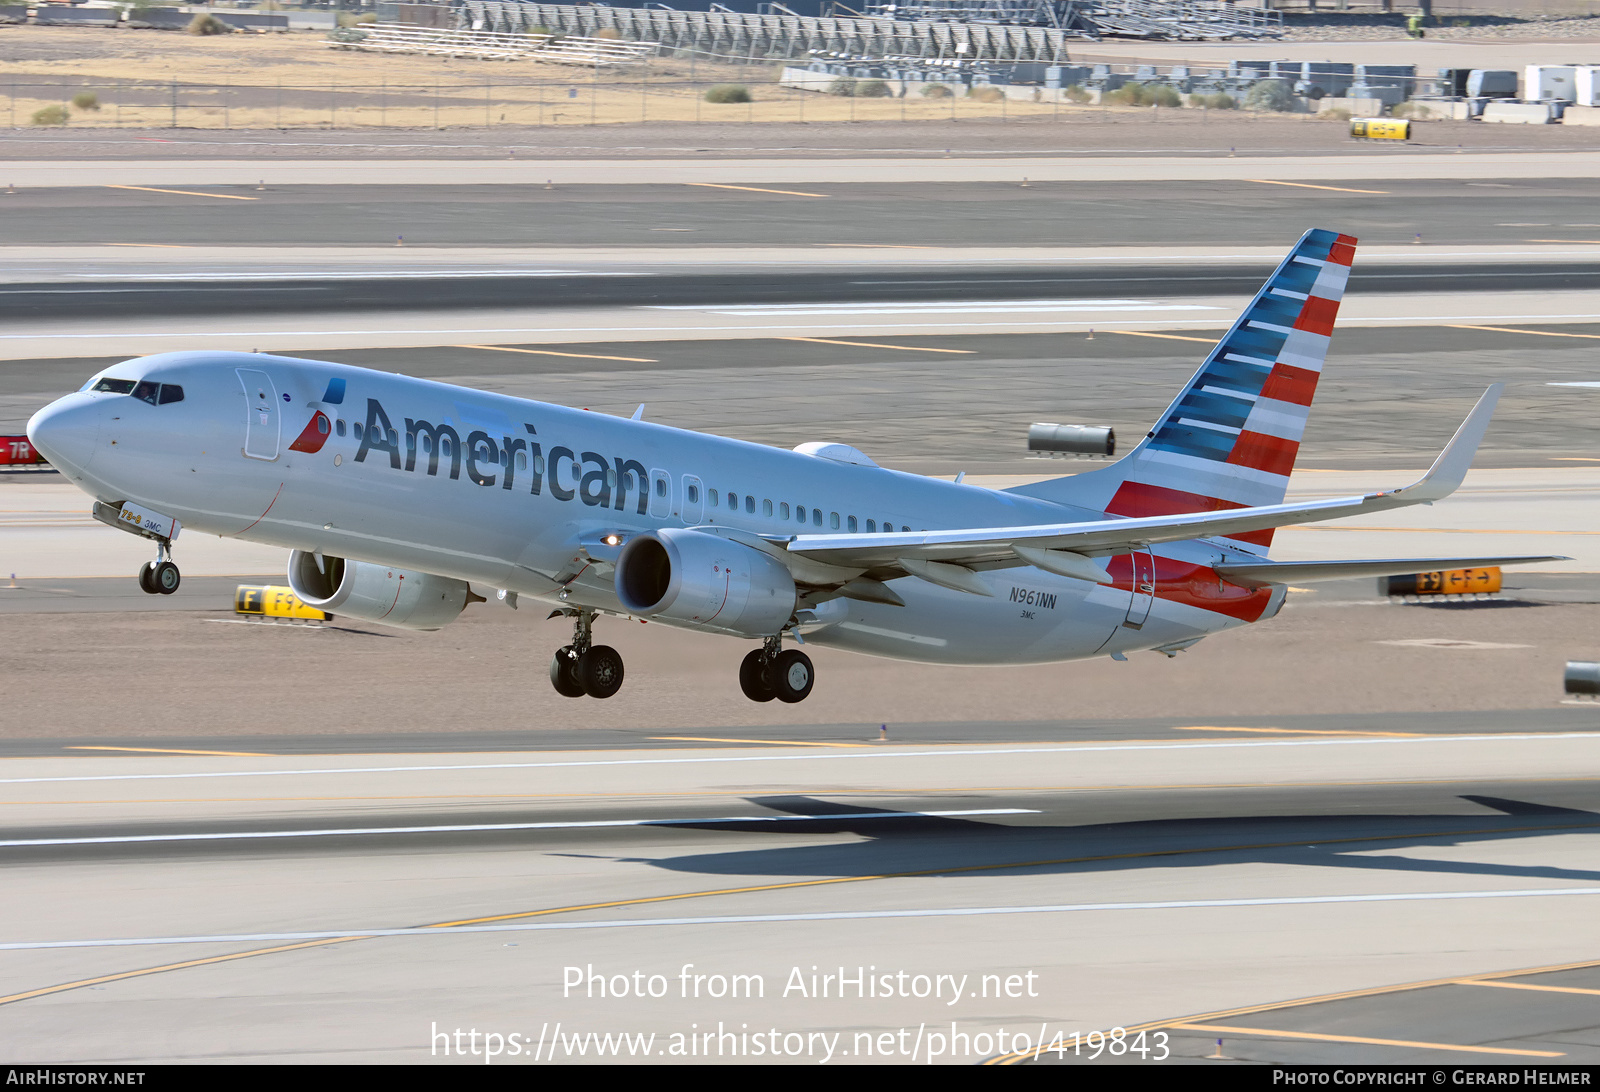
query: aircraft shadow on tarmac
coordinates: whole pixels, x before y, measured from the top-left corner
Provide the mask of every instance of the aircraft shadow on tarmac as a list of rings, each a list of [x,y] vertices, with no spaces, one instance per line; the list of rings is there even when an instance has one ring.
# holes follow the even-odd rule
[[[864,876],[925,871],[931,874],[1019,865],[1010,874],[1093,874],[1137,869],[1212,866],[1224,855],[1229,863],[1248,862],[1541,880],[1600,881],[1600,871],[1397,856],[1392,851],[1502,842],[1566,831],[1600,833],[1600,813],[1490,796],[1464,795],[1459,798],[1495,810],[1499,815],[1426,814],[1304,815],[1145,820],[1075,826],[1043,826],[927,816],[885,819],[890,812],[801,796],[753,797],[749,802],[793,815],[827,815],[815,822],[756,826],[708,823],[695,828],[742,833],[749,837],[822,833],[858,836],[862,841],[629,860],[672,871],[731,876]],[[836,818],[854,813],[863,818]]]
[[[637,864],[680,873],[724,877],[854,878],[898,874],[953,874],[1004,869],[1011,875],[1092,875],[1153,868],[1205,867],[1221,863],[1264,863],[1428,874],[1493,876],[1524,881],[1600,882],[1600,870],[1429,858],[1396,852],[1500,843],[1558,833],[1600,833],[1600,812],[1493,796],[1464,794],[1456,798],[1492,810],[1493,814],[1440,811],[1411,813],[1196,815],[1059,825],[1033,823],[1030,814],[988,818],[941,816],[854,805],[800,794],[745,798],[780,822],[654,819],[638,824],[533,829],[549,815],[516,809],[458,814],[428,813],[429,826],[419,826],[416,814],[365,816],[370,833],[319,830],[313,820],[281,825],[291,830],[268,837],[251,836],[260,823],[241,819],[223,824],[184,822],[153,828],[141,823],[104,830],[88,843],[16,845],[0,848],[0,862],[65,865],[95,860],[228,859],[504,851]],[[941,799],[936,808],[1025,807],[1038,798],[975,794]],[[675,833],[703,846],[706,838],[694,832],[715,832],[742,848],[674,855]],[[13,832],[25,838],[83,837],[82,828]],[[841,838],[815,845],[817,835]]]

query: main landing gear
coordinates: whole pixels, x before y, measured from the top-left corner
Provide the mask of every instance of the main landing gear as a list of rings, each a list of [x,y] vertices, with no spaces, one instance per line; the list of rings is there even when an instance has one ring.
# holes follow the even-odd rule
[[[180,587],[181,575],[177,566],[172,562],[169,543],[165,541],[158,541],[158,560],[145,563],[139,570],[138,578],[141,589],[148,594],[172,594]]]
[[[592,611],[556,611],[551,617],[566,613],[574,618],[574,635],[572,643],[559,649],[553,656],[549,670],[552,685],[559,694],[568,697],[608,698],[618,692],[624,679],[624,666],[621,656],[612,647],[592,644],[592,626],[595,615]]]
[[[748,699],[758,702],[766,702],[775,699],[788,703],[802,702],[811,692],[815,676],[813,665],[806,654],[796,649],[781,650],[781,635],[765,638],[762,648],[750,652],[741,663],[739,671],[740,688]]]

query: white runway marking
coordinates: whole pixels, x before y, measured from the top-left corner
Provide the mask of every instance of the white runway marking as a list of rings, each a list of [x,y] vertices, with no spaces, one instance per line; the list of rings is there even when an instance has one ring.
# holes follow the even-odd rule
[[[1439,638],[1413,638],[1415,639],[1383,640],[1374,643],[1391,646],[1481,650],[1516,649],[1533,647],[1525,644],[1513,644]]]
[[[0,847],[51,846],[328,837],[366,835],[584,829],[715,824],[749,824],[938,817],[958,817],[1039,814],[1037,809],[971,809],[965,810],[905,812],[873,812],[806,815],[720,816],[669,819],[609,820],[424,826],[418,827],[348,828],[270,831],[210,832],[203,833],[36,839],[0,841]]]
[[[580,276],[603,277],[634,276],[653,276],[658,274],[627,271],[587,271],[556,269],[509,269],[463,270],[441,268],[433,270],[398,271],[377,269],[367,270],[248,272],[226,272],[118,275],[118,279],[130,281],[177,282],[208,282],[212,281],[259,282],[282,280],[359,280],[530,277]],[[76,279],[105,280],[102,274],[70,274]]]
[[[141,332],[124,330],[78,333],[0,333],[0,343],[24,341],[52,342],[89,341],[114,337],[120,341],[171,338],[202,338],[209,342],[294,338],[411,337],[423,335],[481,340],[489,336],[528,335],[533,342],[559,335],[605,334],[608,340],[643,340],[638,335],[734,334],[755,337],[767,332],[864,331],[879,333],[901,329],[922,333],[938,330],[981,330],[993,327],[1014,331],[1021,320],[1008,322],[910,322],[707,325],[669,326],[629,326],[609,325],[576,327],[534,326],[495,328],[411,328],[400,325],[387,329],[303,330],[275,330],[242,332],[235,330],[198,331],[194,329]],[[1493,322],[1529,324],[1600,321],[1600,312],[1580,313],[1365,317],[1352,316],[1341,319],[1341,326],[1402,325],[1431,326]],[[1207,315],[1178,319],[1135,319],[1140,325],[1191,328],[1224,328],[1230,323]],[[1080,329],[1093,326],[1101,320],[1088,318],[1071,320],[1030,319],[1026,324],[1031,331],[1058,328]]]
[[[0,951],[186,944],[267,943],[311,940],[445,935],[476,933],[617,929],[643,927],[783,923],[819,921],[969,917],[1109,911],[1187,909],[1435,901],[1600,895],[1600,887],[1399,893],[1144,902],[1130,902],[825,912],[782,914],[629,919],[568,922],[536,922],[492,925],[359,929],[319,931],[0,943]]]
[[[1267,748],[1277,747],[1394,746],[1470,742],[1544,741],[1600,738],[1600,732],[1425,736],[1401,738],[1306,739],[1080,745],[1055,745],[984,749],[950,747],[928,751],[887,751],[807,752],[803,754],[775,754],[768,752],[748,755],[605,759],[564,761],[445,764],[432,765],[211,771],[10,778],[0,779],[0,784],[66,783],[110,781],[295,776],[342,774],[430,772],[500,769],[523,769],[812,761],[881,760],[903,758],[958,758],[1021,754]]]
[[[649,305],[644,310],[687,311],[718,314],[762,317],[1001,313],[1072,312],[1085,311],[1209,311],[1223,309],[1212,305],[1175,304],[1125,299],[1079,299],[1069,300],[1043,299],[1004,301],[953,301],[861,302],[724,305]]]

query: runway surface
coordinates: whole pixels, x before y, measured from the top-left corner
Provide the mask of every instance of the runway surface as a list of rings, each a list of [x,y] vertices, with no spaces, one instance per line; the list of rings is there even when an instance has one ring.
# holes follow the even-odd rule
[[[1124,446],[1148,429],[1213,345],[1214,330],[1130,322],[1138,313],[1104,312],[1091,322],[1035,312],[814,316],[797,307],[778,317],[647,310],[608,313],[613,333],[623,319],[655,324],[666,314],[682,322],[682,340],[555,341],[549,335],[486,333],[408,349],[352,347],[322,340],[175,337],[180,344],[273,351],[392,371],[625,416],[643,402],[650,419],[785,447],[822,438],[848,441],[889,467],[917,472],[1051,476],[1089,467],[1090,461],[1027,459],[1026,432],[1034,420],[1112,425]],[[1550,467],[1577,471],[1599,457],[1589,423],[1595,390],[1574,384],[1600,382],[1593,346],[1600,345],[1599,305],[1592,323],[1504,323],[1468,313],[1440,325],[1341,326],[1336,333],[1299,464],[1302,469],[1425,469],[1476,396],[1492,381],[1511,384],[1476,464],[1482,468]],[[0,432],[21,431],[31,413],[113,362],[138,353],[151,339],[106,335],[120,349],[99,358],[67,355],[78,342],[60,338],[49,344],[61,356],[0,362]],[[1036,324],[1052,322],[1051,332],[984,333],[987,322]],[[906,324],[894,334],[837,329],[872,319]],[[1210,312],[1219,326],[1231,320],[1242,300],[1224,299]],[[691,326],[730,324],[715,341],[694,336]],[[340,338],[359,345],[387,339],[359,329]],[[934,322],[966,324],[959,336],[927,329]],[[1555,311],[1566,308],[1565,295],[1533,301]]]
[[[1205,161],[1209,174],[1184,161],[1189,177],[1168,179],[1156,164],[1131,164],[1126,174],[1083,173],[1086,165],[972,164],[972,179],[952,174],[949,160],[928,161],[910,179],[902,166],[878,178],[786,178],[767,165],[687,167],[546,168],[559,176],[550,183],[520,166],[493,164],[456,165],[428,183],[399,181],[408,173],[352,169],[344,184],[299,179],[300,172],[275,173],[267,186],[203,164],[200,177],[124,179],[128,168],[107,168],[96,178],[75,167],[71,182],[21,180],[45,168],[19,164],[16,192],[0,195],[5,210],[0,246],[394,246],[399,237],[410,247],[827,246],[866,244],[903,247],[1285,245],[1311,225],[1331,225],[1370,244],[1410,244],[1419,233],[1430,244],[1524,244],[1532,240],[1594,242],[1597,238],[1595,158],[1571,153],[1527,164],[1478,155],[1361,162],[1374,173],[1351,173],[1347,164],[1291,173],[1237,160]],[[1415,177],[1386,173],[1409,164],[1419,169]],[[321,180],[329,168],[306,168]]]
[[[1465,151],[1460,148],[1379,148],[1353,154],[1342,140],[1335,154],[1275,157],[1140,155],[946,157],[927,153],[910,160],[873,154],[834,158],[778,155],[740,158],[504,159],[471,161],[379,158],[274,160],[269,166],[258,159],[113,160],[22,160],[8,167],[9,182],[20,188],[97,186],[230,187],[245,197],[258,185],[382,187],[461,184],[465,174],[475,183],[525,186],[676,184],[763,186],[806,184],[873,184],[903,187],[923,183],[1118,182],[1201,182],[1264,179],[1338,185],[1350,180],[1469,180],[1512,176],[1546,179],[1593,179],[1600,154],[1590,150]]]
[[[453,1040],[456,1026],[498,1036],[499,1062],[595,1057],[750,1059],[970,1062],[1060,1037],[1317,994],[1579,961],[1592,955],[1589,923],[1600,876],[1584,864],[1595,829],[1596,732],[1531,736],[1227,738],[1167,743],[727,749],[498,755],[17,759],[4,763],[10,891],[0,1025],[12,1050],[32,1061],[484,1061],[482,1042]],[[1488,989],[1456,1006],[1370,1008],[1360,1037],[1323,1029],[1317,1060],[1593,1062],[1574,994],[1539,998]],[[1307,1059],[1304,1042],[1257,1038],[1248,1058]]]
[[[9,1061],[1177,1061],[1592,1064],[1600,1060],[1592,840],[1600,829],[1600,705],[1562,700],[1561,664],[1594,657],[1596,251],[1590,157],[1302,157],[1263,177],[1392,194],[1295,189],[1240,181],[1262,164],[1156,159],[1136,190],[1132,159],[1102,161],[1074,187],[1012,184],[1015,162],[934,159],[903,215],[876,174],[885,163],[814,163],[809,181],[831,179],[827,199],[676,185],[687,180],[763,186],[794,164],[674,163],[648,185],[599,189],[627,172],[618,163],[575,164],[569,190],[527,188],[528,164],[484,166],[521,187],[467,187],[427,161],[344,193],[410,214],[435,202],[438,248],[391,247],[333,189],[360,178],[339,162],[295,164],[258,192],[216,164],[44,164],[2,200],[39,203],[38,220],[78,224],[56,241],[16,230],[0,333],[0,432],[119,358],[193,344],[305,354],[787,446],[843,439],[888,465],[998,487],[1099,464],[1026,458],[1027,423],[1110,424],[1126,444],[1147,428],[1232,318],[1278,241],[1235,229],[1224,209],[1258,203],[1262,221],[1338,211],[1386,227],[1391,241],[1347,299],[1294,484],[1295,496],[1336,495],[1409,482],[1489,381],[1510,381],[1478,467],[1458,496],[1424,510],[1282,532],[1274,557],[1394,556],[1523,551],[1575,561],[1509,576],[1497,599],[1403,604],[1350,580],[1296,590],[1269,623],[1218,635],[1174,657],[965,670],[816,652],[815,694],[806,703],[754,705],[737,694],[738,641],[603,618],[598,628],[628,662],[622,693],[605,702],[562,699],[545,683],[545,663],[571,635],[536,604],[475,606],[442,633],[246,622],[229,611],[232,588],[281,569],[283,552],[187,536],[178,595],[145,597],[133,586],[145,544],[92,522],[84,499],[52,475],[0,474],[0,603],[10,637],[0,746],[0,1038]],[[1030,221],[1150,218],[1158,249],[1095,248],[1099,236],[1023,234]],[[233,185],[228,194],[27,193],[40,177],[70,184]],[[800,234],[820,223],[916,240],[840,254]],[[648,248],[556,246],[685,216]],[[1411,257],[1406,214],[1463,244]],[[515,298],[529,269],[562,270],[534,308]],[[1092,1032],[1132,1028],[1126,1051],[1092,1058]],[[1156,277],[1137,292],[1094,290],[1106,271]],[[1062,262],[1040,292],[996,283]],[[846,278],[912,281],[830,299]],[[322,237],[328,249],[222,247]],[[1172,201],[1152,180],[1190,178]]]
[[[343,312],[453,312],[465,319],[474,312],[512,309],[537,301],[540,310],[609,307],[790,307],[804,303],[860,311],[870,304],[948,305],[1005,302],[1043,311],[1042,300],[1105,305],[1108,296],[1211,297],[1224,293],[1253,294],[1269,270],[1223,266],[1118,265],[1065,270],[1040,264],[908,271],[867,266],[825,273],[747,269],[700,273],[598,273],[559,268],[376,272],[368,276],[264,275],[154,275],[76,283],[13,283],[0,289],[0,305],[10,317],[59,322],[92,313],[99,321],[146,318],[154,309],[167,316],[230,315],[249,323],[256,315],[291,314],[297,318]],[[1544,292],[1600,290],[1600,263],[1556,260],[1507,268],[1505,261],[1397,264],[1374,267],[1350,278],[1351,293],[1376,294],[1504,291],[1507,287]]]

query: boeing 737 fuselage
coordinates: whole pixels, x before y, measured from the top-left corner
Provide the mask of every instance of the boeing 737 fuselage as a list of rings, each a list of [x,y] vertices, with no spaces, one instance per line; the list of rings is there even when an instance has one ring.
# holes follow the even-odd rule
[[[1173,653],[1212,633],[1274,616],[1290,582],[1553,558],[1394,559],[1275,564],[1267,558],[1272,528],[1436,500],[1457,487],[1487,426],[1498,387],[1484,397],[1426,477],[1405,490],[1285,505],[1284,494],[1353,254],[1354,239],[1314,230],[1301,240],[1144,440],[1120,461],[1091,472],[1001,491],[883,469],[849,445],[812,442],[792,451],[326,362],[238,352],[177,352],[133,359],[107,369],[33,417],[28,436],[53,464],[94,498],[97,517],[156,541],[159,556],[139,574],[146,591],[174,591],[179,578],[170,550],[180,527],[288,548],[288,582],[306,604],[367,621],[416,629],[439,629],[477,599],[470,585],[545,601],[574,619],[574,639],[551,660],[551,681],[563,695],[609,697],[622,685],[622,659],[591,636],[597,615],[625,616],[758,641],[738,671],[743,691],[754,700],[803,701],[813,686],[812,662],[783,636],[884,657],[961,664],[1054,662],[1151,649]]]

